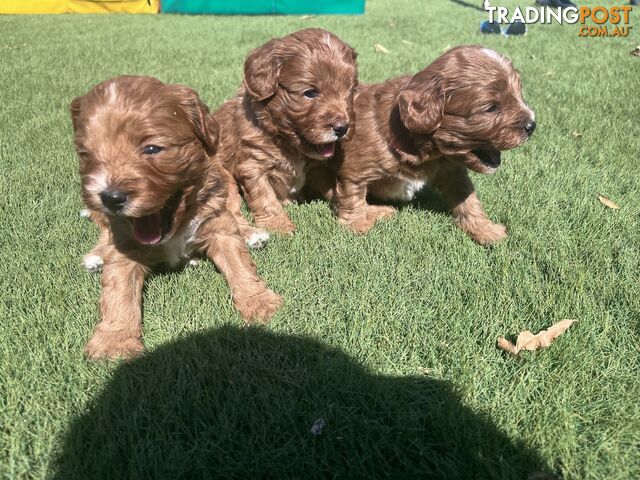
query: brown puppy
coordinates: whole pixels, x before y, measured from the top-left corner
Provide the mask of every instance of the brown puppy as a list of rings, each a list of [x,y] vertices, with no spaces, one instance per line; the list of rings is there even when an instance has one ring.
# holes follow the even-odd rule
[[[519,75],[509,60],[496,52],[477,46],[462,46],[451,49],[413,77],[405,76],[377,84],[360,86],[356,99],[357,134],[342,146],[343,156],[335,157],[338,183],[333,199],[340,221],[357,233],[367,232],[378,219],[392,215],[395,211],[392,207],[367,205],[366,195],[379,200],[409,200],[427,183],[439,191],[452,211],[455,222],[479,244],[491,244],[506,237],[506,227],[489,221],[474,191],[467,169],[482,173],[493,173],[501,163],[500,152],[521,145],[535,130],[534,112],[523,102]]]
[[[124,76],[100,83],[84,96],[75,99],[71,105],[76,150],[79,156],[83,199],[101,230],[100,240],[84,261],[89,270],[103,269],[102,280],[101,319],[84,351],[89,358],[133,357],[144,351],[141,339],[141,308],[143,281],[150,268],[163,265],[174,267],[184,263],[190,256],[201,253],[210,258],[227,279],[236,307],[246,321],[264,321],[274,314],[281,303],[279,296],[267,288],[256,272],[255,266],[241,237],[235,220],[228,210],[228,185],[233,182],[216,157],[218,126],[209,116],[207,108],[192,89],[179,85],[167,85],[153,78]]]
[[[338,142],[348,137],[353,129],[353,99],[357,84],[355,51],[330,32],[315,28],[300,31],[282,38],[276,38],[249,53],[244,68],[244,87],[238,96],[228,101],[213,115],[225,132],[220,141],[220,154],[225,167],[235,178],[240,186],[257,226],[284,233],[294,232],[294,226],[281,205],[297,198],[305,183],[306,172],[316,163],[323,163],[334,155],[338,148]],[[243,235],[250,246],[256,233],[242,217],[239,203],[235,210]]]

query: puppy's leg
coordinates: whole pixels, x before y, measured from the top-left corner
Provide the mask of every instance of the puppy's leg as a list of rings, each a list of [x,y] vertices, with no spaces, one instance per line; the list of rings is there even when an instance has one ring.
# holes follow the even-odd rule
[[[490,245],[498,242],[506,237],[506,227],[501,224],[493,223],[486,214],[476,194],[465,167],[457,167],[441,171],[434,179],[434,185],[440,192],[451,210],[455,222],[480,245]]]
[[[366,186],[347,181],[338,180],[334,201],[340,223],[346,226],[356,233],[363,234],[369,231],[378,220],[389,217],[395,214],[394,207],[370,205],[366,203],[366,197],[367,191]]]
[[[226,279],[230,287],[235,306],[248,324],[254,321],[266,323],[275,313],[282,303],[281,298],[267,287],[259,277],[254,263],[245,244],[240,237],[238,228],[234,218],[230,213],[226,212],[212,219],[202,226],[198,236],[204,239],[203,248],[206,254],[213,262]]]
[[[268,179],[264,177],[260,177],[245,181],[242,186],[243,188],[245,199],[253,215],[256,225],[272,231],[287,234],[293,233],[295,228],[281,204]]]
[[[109,229],[101,226],[100,236],[95,246],[83,258],[82,264],[86,270],[92,273],[97,273],[102,270],[104,263],[104,258],[106,254],[110,240],[110,236]]]
[[[263,248],[268,242],[269,238],[269,234],[264,230],[252,227],[241,212],[242,200],[236,181],[225,169],[221,168],[221,174],[224,178],[228,186],[227,209],[233,216],[239,228],[240,234],[249,248],[256,249]]]
[[[142,265],[117,252],[114,247],[109,247],[105,257],[102,277],[101,320],[95,327],[93,334],[85,348],[85,353],[88,359],[110,358],[114,359],[121,357],[127,359],[140,355],[144,349],[141,339],[142,329],[141,325],[142,317],[141,309],[143,284],[147,269]]]

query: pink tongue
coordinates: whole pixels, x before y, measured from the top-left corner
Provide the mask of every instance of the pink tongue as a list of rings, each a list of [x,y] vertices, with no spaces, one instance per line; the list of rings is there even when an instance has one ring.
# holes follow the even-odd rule
[[[162,237],[162,221],[160,213],[156,213],[139,218],[133,218],[133,230],[134,238],[140,243],[146,245],[152,245],[158,243]]]
[[[322,144],[324,145],[319,145],[317,148],[319,152],[322,156],[326,158],[330,158],[334,155],[335,151],[335,142],[331,142],[333,143]]]

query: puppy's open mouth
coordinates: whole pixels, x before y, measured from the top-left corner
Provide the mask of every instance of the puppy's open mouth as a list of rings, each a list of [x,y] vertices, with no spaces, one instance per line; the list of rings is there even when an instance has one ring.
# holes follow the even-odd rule
[[[131,220],[134,239],[141,244],[150,246],[157,245],[171,229],[174,215],[181,197],[181,192],[176,192],[166,203],[161,211],[140,217],[132,217]]]
[[[477,156],[481,163],[487,166],[492,168],[496,168],[500,166],[501,162],[501,152],[497,150],[488,149],[477,149],[472,151],[472,153]]]
[[[315,145],[315,147],[320,155],[325,158],[331,158],[335,154],[336,144],[338,142],[330,142],[332,143],[327,143],[319,145]]]
[[[321,158],[329,159],[333,157],[335,153],[337,141],[327,143],[319,144],[314,144],[312,143],[302,136],[300,136],[304,144],[311,150],[317,153]]]

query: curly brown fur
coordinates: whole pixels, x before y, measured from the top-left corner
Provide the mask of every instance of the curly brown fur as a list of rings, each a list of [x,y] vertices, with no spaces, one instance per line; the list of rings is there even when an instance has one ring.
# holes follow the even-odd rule
[[[490,221],[482,208],[468,174],[468,169],[482,173],[493,173],[500,164],[500,152],[521,145],[535,129],[534,113],[522,100],[520,78],[510,61],[494,51],[477,46],[464,46],[451,49],[413,77],[407,76],[372,85],[361,85],[357,94],[355,106],[358,125],[357,135],[344,144],[333,165],[338,180],[333,200],[340,221],[359,234],[368,231],[378,219],[394,215],[393,207],[368,205],[366,195],[379,200],[409,200],[427,183],[439,191],[450,208],[457,224],[480,244],[491,244],[507,236],[505,227]]]
[[[339,149],[339,142],[353,134],[353,100],[357,84],[355,52],[335,35],[322,29],[313,28],[300,31],[282,38],[276,38],[249,53],[244,68],[244,87],[236,97],[227,102],[212,115],[225,131],[225,136],[221,138],[220,153],[225,166],[238,182],[257,225],[277,232],[292,233],[295,227],[281,205],[297,199],[305,183],[306,172],[316,163],[323,163]],[[242,228],[247,230],[248,224],[242,217],[238,208],[235,215]]]
[[[88,358],[134,357],[143,351],[141,306],[143,282],[148,272],[161,266],[178,267],[190,257],[202,253],[209,257],[227,279],[236,306],[246,321],[267,321],[282,303],[278,295],[268,289],[259,277],[229,206],[234,205],[233,182],[216,157],[218,127],[194,90],[184,86],[164,84],[155,78],[123,76],[100,83],[84,96],[76,98],[71,105],[76,150],[79,156],[83,199],[101,230],[100,238],[88,257],[99,258],[103,261],[101,311],[101,319],[85,349]]]

